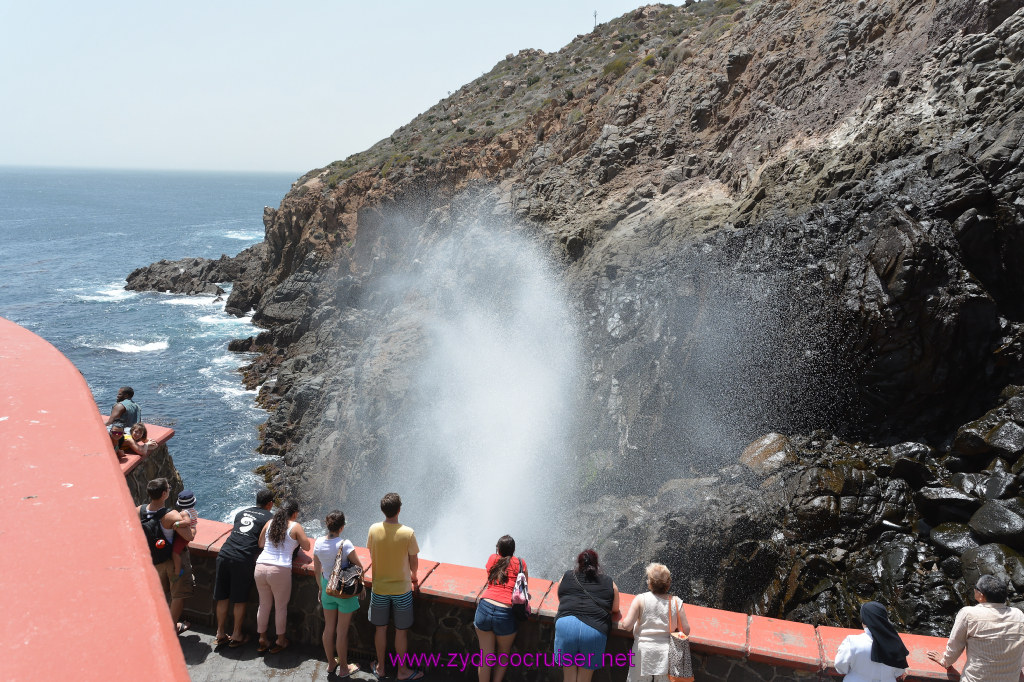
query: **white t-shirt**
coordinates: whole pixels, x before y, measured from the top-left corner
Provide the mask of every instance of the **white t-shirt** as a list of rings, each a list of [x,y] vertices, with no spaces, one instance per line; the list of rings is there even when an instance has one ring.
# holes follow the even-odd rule
[[[324,580],[328,580],[333,569],[340,547],[344,557],[348,557],[351,552],[354,551],[354,545],[349,540],[338,537],[329,539],[325,536],[316,539],[313,550],[314,555],[318,558],[321,564],[321,570]],[[347,567],[347,559],[344,566]]]
[[[844,682],[895,682],[896,678],[903,674],[904,670],[892,667],[880,662],[873,662],[870,657],[873,639],[869,631],[866,627],[864,633],[849,636],[844,639],[839,648],[835,660],[834,666],[839,673],[845,674]]]

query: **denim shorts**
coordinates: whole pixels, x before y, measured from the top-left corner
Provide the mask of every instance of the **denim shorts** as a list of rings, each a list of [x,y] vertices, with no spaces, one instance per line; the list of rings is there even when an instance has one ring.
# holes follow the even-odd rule
[[[607,636],[594,628],[584,623],[574,616],[564,616],[556,620],[554,646],[556,656],[584,654],[588,656],[588,663],[580,667],[592,670],[596,670],[602,667],[602,661],[606,646]]]
[[[484,599],[478,603],[474,621],[475,627],[482,631],[493,631],[496,636],[505,636],[517,633],[517,623],[512,613],[511,607],[500,607]]]

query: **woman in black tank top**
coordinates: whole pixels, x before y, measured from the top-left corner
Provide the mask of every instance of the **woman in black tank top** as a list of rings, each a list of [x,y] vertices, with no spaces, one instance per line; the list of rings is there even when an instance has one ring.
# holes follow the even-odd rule
[[[619,591],[612,579],[600,571],[597,553],[592,549],[586,549],[578,555],[575,569],[565,572],[558,586],[559,607],[556,617],[555,652],[563,669],[564,682],[589,682],[594,671],[602,667],[605,647],[613,615],[618,613]]]

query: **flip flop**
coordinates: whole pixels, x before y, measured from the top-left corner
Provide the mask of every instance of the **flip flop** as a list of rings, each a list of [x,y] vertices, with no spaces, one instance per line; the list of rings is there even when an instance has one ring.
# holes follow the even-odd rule
[[[245,644],[250,641],[250,637],[248,634],[244,634],[241,638],[237,640],[229,638],[229,647],[234,648],[239,647]]]
[[[405,682],[409,680],[419,680],[424,678],[425,674],[420,670],[414,670],[411,675],[405,678],[395,678],[401,682]]]
[[[348,672],[343,675],[338,675],[339,679],[347,679],[351,677],[354,673],[360,671],[359,665],[352,663],[348,664]]]
[[[215,646],[221,646],[227,644],[231,642],[230,636],[224,635],[215,639]]]
[[[377,674],[378,663],[375,659],[371,664],[370,674],[378,681],[386,677],[386,669],[384,674]]]
[[[188,621],[183,621],[176,624],[176,630],[178,635],[180,635],[187,631],[191,629],[191,625]]]
[[[257,652],[263,653],[269,650],[271,646],[269,642],[260,641],[257,648]]]
[[[279,653],[287,649],[291,642],[287,642],[283,644],[275,644],[271,649],[270,647],[269,653],[274,654]]]

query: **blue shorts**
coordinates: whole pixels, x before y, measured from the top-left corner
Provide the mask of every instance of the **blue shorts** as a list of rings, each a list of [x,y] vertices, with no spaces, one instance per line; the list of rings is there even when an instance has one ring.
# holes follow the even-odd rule
[[[580,667],[592,670],[596,670],[602,667],[602,661],[606,646],[607,635],[584,623],[574,616],[564,616],[556,620],[554,645],[555,653],[559,657],[567,655],[574,657],[579,654],[588,655],[587,664]],[[577,665],[575,660],[571,665]]]
[[[517,623],[512,613],[511,607],[501,607],[482,599],[477,606],[474,622],[475,627],[479,630],[487,632],[493,631],[496,636],[505,636],[515,634],[517,630]]]

